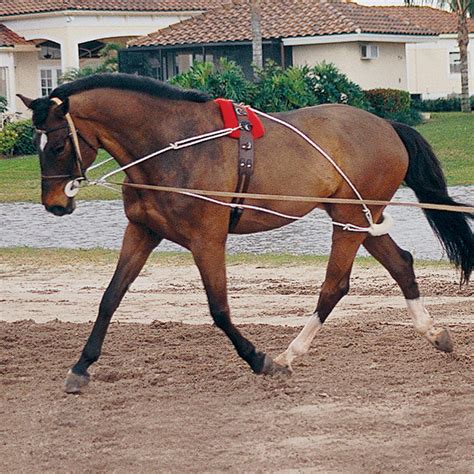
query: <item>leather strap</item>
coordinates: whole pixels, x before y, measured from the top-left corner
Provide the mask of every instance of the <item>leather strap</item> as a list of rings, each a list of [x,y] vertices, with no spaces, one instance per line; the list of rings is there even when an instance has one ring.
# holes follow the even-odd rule
[[[243,193],[247,192],[252,174],[254,170],[254,139],[252,133],[252,125],[249,119],[245,106],[238,104],[233,104],[239,127],[240,127],[240,132],[238,148],[239,152],[238,159],[238,181],[236,189],[236,193]],[[244,209],[240,207],[234,207],[230,214],[229,231],[234,230],[239,221]],[[244,204],[245,197],[231,199],[233,204]]]

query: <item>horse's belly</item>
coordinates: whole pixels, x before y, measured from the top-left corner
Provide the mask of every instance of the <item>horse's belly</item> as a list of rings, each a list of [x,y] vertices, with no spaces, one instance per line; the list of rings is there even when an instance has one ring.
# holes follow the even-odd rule
[[[269,204],[264,204],[255,202],[249,203],[245,202],[247,204],[276,212],[282,215],[277,215],[261,211],[250,209],[244,209],[236,228],[230,233],[235,234],[247,234],[260,232],[279,228],[294,222],[308,213],[317,207],[313,204],[309,205],[303,205],[300,203],[296,206],[277,206]]]

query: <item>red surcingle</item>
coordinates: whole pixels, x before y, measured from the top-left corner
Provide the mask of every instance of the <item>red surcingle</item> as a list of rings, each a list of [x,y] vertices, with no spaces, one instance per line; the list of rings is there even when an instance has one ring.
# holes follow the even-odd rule
[[[238,126],[238,120],[235,113],[232,100],[223,99],[219,98],[214,100],[220,107],[221,112],[224,122],[225,128],[234,128]],[[263,125],[261,121],[253,111],[247,106],[245,106],[247,113],[249,119],[253,127],[251,132],[255,140],[263,136],[265,132]],[[229,137],[234,138],[239,138],[240,134],[240,130],[236,130],[229,135]]]

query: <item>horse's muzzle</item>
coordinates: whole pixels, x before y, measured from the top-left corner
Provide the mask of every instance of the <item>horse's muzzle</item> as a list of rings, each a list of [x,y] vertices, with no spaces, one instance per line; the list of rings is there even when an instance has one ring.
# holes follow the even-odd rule
[[[51,213],[57,216],[71,215],[75,208],[75,207],[74,203],[72,203],[67,205],[66,207],[57,205],[51,206],[45,206],[46,210]]]

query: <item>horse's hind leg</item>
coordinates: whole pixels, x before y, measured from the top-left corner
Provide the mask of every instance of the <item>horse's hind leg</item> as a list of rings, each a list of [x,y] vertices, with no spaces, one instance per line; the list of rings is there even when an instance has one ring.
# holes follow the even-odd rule
[[[222,242],[211,242],[207,241],[202,245],[195,245],[192,251],[195,262],[200,272],[207,296],[211,314],[216,325],[219,328],[226,334],[233,344],[240,357],[247,362],[255,373],[260,374],[268,374],[280,371],[287,372],[286,368],[275,365],[271,358],[261,352],[257,352],[254,345],[241,334],[231,321],[227,295],[227,290],[225,260],[225,244]]]
[[[316,309],[309,319],[304,327],[297,337],[292,341],[287,349],[275,359],[275,363],[286,367],[291,370],[291,364],[296,357],[304,355],[309,349],[311,343],[319,329],[341,298],[347,294],[349,290],[349,283],[353,262],[359,247],[366,236],[366,233],[359,233],[349,232],[337,227],[333,233],[332,246],[326,273],[325,281],[322,286]]]
[[[81,388],[89,382],[89,376],[87,370],[90,365],[98,360],[106,333],[112,316],[119,305],[129,286],[139,274],[152,250],[158,245],[161,239],[144,227],[140,225],[129,223],[126,230],[118,263],[112,279],[102,298],[99,309],[99,313],[91,333],[83,350],[79,360],[68,373],[65,383],[65,392],[70,393],[80,392]]]
[[[438,349],[442,351],[449,352],[453,351],[453,345],[448,330],[444,328],[438,328],[434,326],[433,320],[424,306],[421,299],[413,268],[413,259],[410,253],[399,248],[389,235],[385,235],[378,237],[368,236],[364,243],[365,248],[386,268],[399,285],[405,297],[407,304],[409,313],[413,320],[417,332],[423,336]]]

